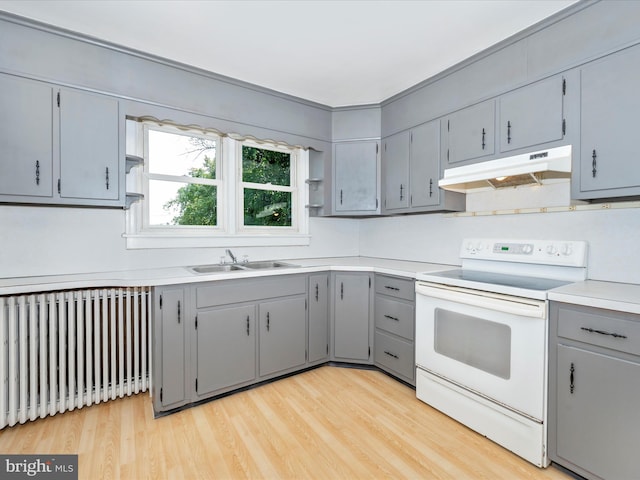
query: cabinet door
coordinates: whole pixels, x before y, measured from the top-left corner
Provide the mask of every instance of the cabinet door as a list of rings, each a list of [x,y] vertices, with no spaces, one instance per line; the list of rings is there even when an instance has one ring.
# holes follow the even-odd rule
[[[564,345],[558,345],[557,384],[557,454],[562,458],[601,478],[612,479],[627,479],[638,478],[637,448],[640,443],[640,416],[638,412],[638,400],[640,396],[640,364],[630,362]]]
[[[52,176],[53,158],[52,129],[53,89],[48,85],[0,74],[0,158],[0,195],[19,195],[45,197],[52,197]]]
[[[118,101],[109,97],[72,90],[60,90],[60,159],[61,163],[60,196],[66,198],[117,200],[119,196],[119,130]]]
[[[374,213],[378,207],[378,143],[374,141],[364,141],[366,142],[342,143],[336,144],[334,157],[335,191],[334,207],[336,212],[355,212]]]
[[[440,121],[433,121],[417,127],[411,131],[410,146],[410,170],[411,174],[410,189],[411,207],[433,206],[440,204],[440,190],[438,186],[438,181],[440,177]]]
[[[447,130],[445,136],[448,140],[447,164],[452,165],[473,160],[480,161],[486,156],[495,154],[495,100],[490,100],[461,110],[450,115],[443,124],[442,128]]]
[[[640,193],[640,189],[636,188],[631,192],[618,192],[617,189],[640,186],[640,153],[637,142],[637,135],[640,130],[640,92],[637,87],[640,83],[640,47],[636,47],[611,56],[587,66],[581,70],[581,132],[580,165],[580,191],[585,192],[600,192],[584,198],[612,197]]]
[[[259,367],[260,377],[306,364],[306,310],[304,297],[291,298],[264,302],[259,305],[260,324],[259,345]]]
[[[407,131],[390,136],[383,141],[383,153],[382,158],[384,169],[385,209],[390,210],[402,208],[407,208],[409,205],[409,150],[410,145],[409,132]]]
[[[564,135],[563,128],[563,102],[565,87],[563,76],[556,76],[516,90],[500,97],[500,151],[505,152],[541,144],[562,139]]]
[[[162,347],[161,358],[161,390],[160,401],[163,407],[174,407],[185,402],[187,398],[185,367],[187,368],[185,357],[185,312],[184,293],[183,289],[168,289],[161,291],[160,308],[161,343]]]
[[[315,362],[327,358],[329,353],[328,340],[328,274],[321,274],[309,276],[309,313],[308,342],[308,362]]]
[[[256,345],[255,322],[255,306],[251,305],[197,312],[197,392],[200,396],[250,381],[256,378]]]
[[[335,289],[334,340],[334,357],[341,359],[368,361],[370,353],[369,349],[370,313],[369,309],[370,301],[370,281],[368,275],[356,274],[335,274]]]

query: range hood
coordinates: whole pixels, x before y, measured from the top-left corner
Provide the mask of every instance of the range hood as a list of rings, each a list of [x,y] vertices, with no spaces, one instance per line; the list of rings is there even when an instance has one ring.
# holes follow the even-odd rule
[[[444,170],[443,178],[439,182],[439,187],[444,189],[463,193],[474,190],[491,188],[493,189],[533,184],[541,185],[546,179],[570,178],[571,172],[571,145],[539,151]]]

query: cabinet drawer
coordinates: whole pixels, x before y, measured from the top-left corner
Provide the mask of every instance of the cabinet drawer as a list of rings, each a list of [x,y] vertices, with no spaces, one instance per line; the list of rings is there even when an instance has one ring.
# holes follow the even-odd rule
[[[381,332],[376,332],[374,342],[374,358],[375,362],[400,375],[408,379],[413,380],[415,367],[414,358],[414,343],[395,338]]]
[[[569,305],[559,305],[558,310],[558,336],[631,354],[640,355],[640,315],[631,314]]]
[[[411,301],[413,301],[415,296],[415,286],[413,280],[406,280],[387,276],[377,275],[375,278],[375,283],[376,293],[387,295]]]
[[[375,327],[403,337],[409,340],[414,340],[414,309],[413,305],[383,297],[378,295],[375,300]]]
[[[213,306],[254,301],[263,299],[297,295],[306,293],[306,282],[303,276],[278,275],[267,279],[250,278],[213,282],[196,288],[196,302],[197,308],[204,308]]]

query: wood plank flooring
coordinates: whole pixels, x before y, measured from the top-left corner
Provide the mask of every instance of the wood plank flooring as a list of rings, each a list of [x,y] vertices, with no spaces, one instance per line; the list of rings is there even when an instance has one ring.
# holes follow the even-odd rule
[[[153,419],[150,397],[143,394],[0,430],[0,453],[45,454],[78,453],[80,479],[341,479],[538,479],[557,480],[571,478],[554,468],[539,469],[416,399],[414,391],[377,371],[325,366],[158,419]]]

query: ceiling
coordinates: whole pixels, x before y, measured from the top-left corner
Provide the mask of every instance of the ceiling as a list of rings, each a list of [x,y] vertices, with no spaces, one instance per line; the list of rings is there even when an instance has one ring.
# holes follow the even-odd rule
[[[575,0],[263,0],[159,0],[0,0],[0,9],[97,38],[333,107],[378,103],[428,78],[572,4]]]

